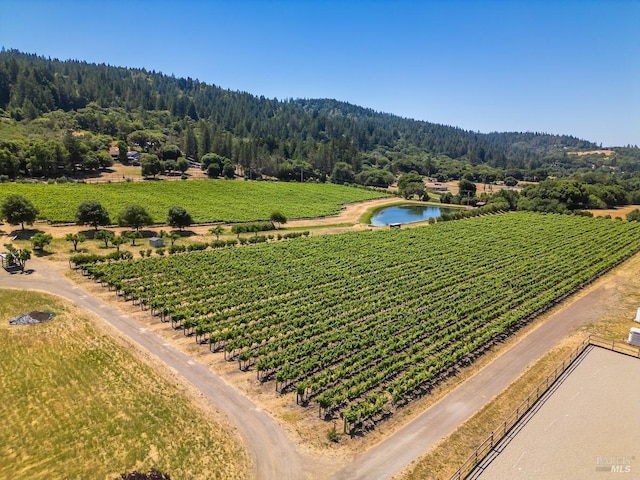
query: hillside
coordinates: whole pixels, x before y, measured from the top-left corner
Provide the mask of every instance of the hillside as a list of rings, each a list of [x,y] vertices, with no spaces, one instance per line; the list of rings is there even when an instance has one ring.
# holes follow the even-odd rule
[[[0,119],[0,175],[51,175],[32,168],[30,159],[39,155],[32,151],[34,139],[40,137],[61,141],[68,130],[91,133],[83,148],[96,154],[88,166],[67,160],[67,166],[55,169],[59,174],[78,168],[99,168],[107,161],[99,155],[113,140],[123,140],[128,147],[163,156],[163,147],[176,145],[181,155],[198,159],[209,153],[215,153],[237,164],[247,176],[262,174],[293,181],[300,177],[324,179],[331,175],[338,161],[348,164],[347,180],[370,185],[390,184],[393,174],[411,170],[448,179],[458,179],[465,173],[489,182],[510,175],[526,179],[539,179],[551,175],[559,176],[594,167],[594,158],[573,156],[570,152],[598,150],[596,144],[570,136],[512,132],[483,134],[454,127],[413,120],[329,99],[276,100],[224,89],[189,78],[178,78],[151,71],[52,59],[4,49],[0,53]],[[59,165],[66,162],[60,157],[73,157],[73,148],[63,144],[67,152],[50,143],[49,154]],[[597,167],[616,165],[616,155],[595,158]]]

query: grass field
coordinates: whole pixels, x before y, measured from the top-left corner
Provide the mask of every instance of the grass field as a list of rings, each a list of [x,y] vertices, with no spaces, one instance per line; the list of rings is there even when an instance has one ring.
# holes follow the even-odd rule
[[[274,182],[254,182],[219,180],[197,180],[181,182],[156,181],[138,182],[124,182],[98,185],[70,183],[64,184],[31,184],[9,183],[0,184],[0,203],[10,194],[21,194],[30,199],[39,210],[39,217],[54,222],[73,222],[78,204],[85,200],[99,200],[109,212],[113,222],[121,210],[128,204],[138,204],[145,207],[156,223],[165,223],[169,207],[175,205],[183,206],[190,212],[195,223],[216,222],[237,222],[267,220],[274,211],[281,211],[288,219],[326,216],[338,213],[344,204],[383,197],[385,194],[368,190],[331,184],[309,184]]]
[[[178,479],[247,478],[246,455],[223,428],[186,398],[178,386],[160,376],[154,369],[133,355],[76,310],[52,297],[34,293],[0,290],[0,357],[2,364],[0,371],[0,419],[0,479],[113,479],[121,473],[135,469],[147,471],[154,467]],[[9,319],[32,310],[48,310],[58,314],[53,320],[39,325],[9,326]]]

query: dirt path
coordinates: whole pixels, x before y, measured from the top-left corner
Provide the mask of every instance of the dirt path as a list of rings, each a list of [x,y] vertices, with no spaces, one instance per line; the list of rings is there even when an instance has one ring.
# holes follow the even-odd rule
[[[241,436],[253,462],[253,478],[269,480],[316,478],[316,471],[326,471],[327,465],[319,459],[314,459],[303,453],[287,435],[282,427],[266,412],[261,409],[247,397],[231,386],[222,378],[180,351],[158,335],[142,327],[130,317],[99,299],[86,293],[83,289],[71,283],[46,261],[35,259],[29,261],[28,267],[34,271],[30,274],[10,274],[0,269],[0,287],[42,291],[66,298],[78,306],[92,312],[127,337],[135,344],[187,381],[229,419]]]

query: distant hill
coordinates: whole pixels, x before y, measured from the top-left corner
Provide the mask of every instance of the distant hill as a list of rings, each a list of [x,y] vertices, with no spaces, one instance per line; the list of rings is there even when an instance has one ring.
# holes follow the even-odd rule
[[[352,173],[355,181],[390,172],[394,174],[412,170],[449,179],[459,178],[464,173],[490,180],[509,174],[524,178],[534,176],[561,175],[592,166],[581,157],[566,155],[571,152],[596,150],[598,145],[572,136],[513,132],[481,134],[454,127],[413,120],[329,99],[278,100],[224,89],[189,78],[177,78],[152,71],[92,64],[80,61],[64,61],[3,49],[0,53],[0,116],[12,119],[33,137],[37,133],[45,135],[41,125],[48,125],[50,132],[60,140],[66,130],[86,131],[96,135],[125,141],[128,146],[159,154],[163,145],[178,145],[181,155],[197,159],[213,152],[240,165],[248,175],[266,174],[295,181],[303,170],[303,178],[324,178],[331,175],[339,161],[348,164],[347,180]],[[0,131],[0,141],[11,138],[15,143],[4,147],[14,155],[20,156],[21,168],[29,170],[25,143],[20,144],[20,135],[8,135],[6,125]]]

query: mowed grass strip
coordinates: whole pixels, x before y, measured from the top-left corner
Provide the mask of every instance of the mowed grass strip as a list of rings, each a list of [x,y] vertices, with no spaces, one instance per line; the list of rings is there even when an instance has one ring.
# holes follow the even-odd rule
[[[148,472],[153,466],[177,479],[247,478],[246,454],[223,428],[188,399],[176,385],[163,378],[150,366],[138,359],[75,309],[49,296],[28,292],[0,290],[0,419],[0,479],[113,479],[121,473],[135,469]],[[58,314],[53,320],[38,325],[10,326],[8,320],[33,310],[46,310]]]
[[[55,222],[73,222],[79,203],[86,200],[99,200],[108,211],[113,222],[126,205],[135,204],[144,206],[156,223],[165,223],[169,207],[176,205],[185,207],[196,223],[217,222],[239,222],[267,220],[274,211],[281,211],[288,219],[299,218],[310,218],[337,214],[344,204],[384,197],[384,193],[359,188],[329,184],[215,180],[125,182],[105,184],[83,184],[77,183],[55,184],[32,184],[10,183],[0,184],[0,204],[10,194],[21,194],[30,199],[39,210],[39,218]]]

